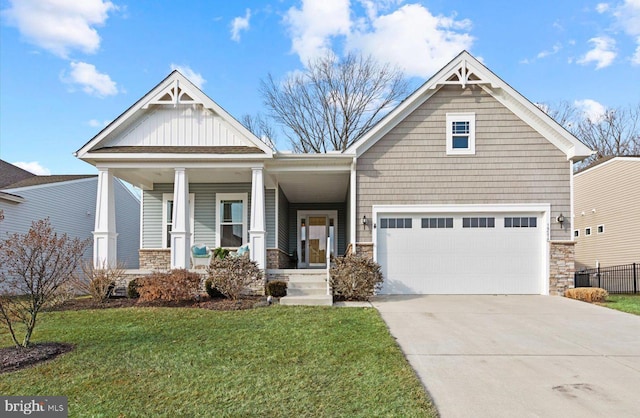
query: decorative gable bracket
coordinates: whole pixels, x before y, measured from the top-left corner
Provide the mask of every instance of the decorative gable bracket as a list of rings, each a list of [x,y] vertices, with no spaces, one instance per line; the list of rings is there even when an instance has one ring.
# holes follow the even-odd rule
[[[164,89],[158,93],[141,108],[146,109],[151,105],[172,105],[175,107],[179,104],[202,104],[202,102],[195,99],[196,95],[188,91],[188,89],[180,85],[180,80],[175,79]]]
[[[465,59],[460,61],[459,65],[451,70],[448,76],[442,77],[441,81],[434,83],[431,87],[431,89],[436,89],[444,85],[459,85],[464,89],[468,85],[478,85],[483,84],[490,85],[492,84],[490,80],[486,79],[482,76],[482,72],[477,70],[474,66]]]

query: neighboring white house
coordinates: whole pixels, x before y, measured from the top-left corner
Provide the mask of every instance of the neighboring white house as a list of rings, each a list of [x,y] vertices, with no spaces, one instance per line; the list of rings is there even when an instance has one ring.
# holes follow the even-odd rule
[[[98,188],[98,177],[94,175],[63,175],[37,176],[4,161],[0,160],[0,209],[4,214],[4,219],[0,223],[0,239],[5,239],[8,234],[27,232],[33,221],[48,218],[57,233],[66,233],[71,237],[92,240],[84,258],[91,259],[95,225],[96,195]],[[129,268],[138,268],[138,258],[140,222],[140,200],[120,181],[115,181],[114,186],[114,202],[117,206],[115,210],[118,224],[118,260],[122,261]]]
[[[249,243],[251,256],[268,274],[293,267],[308,269],[326,267],[327,256],[354,252],[373,257],[382,267],[385,277],[382,293],[409,294],[560,294],[573,285],[574,259],[571,224],[573,163],[592,154],[586,146],[464,50],[346,151],[323,154],[292,154],[273,151],[179,72],[174,71],[77,151],[77,157],[97,167],[99,172],[98,219],[94,233],[96,261],[116,258],[115,235],[121,232],[112,196],[113,178],[121,178],[142,189],[140,269],[188,268],[190,246],[194,243],[233,248]]]

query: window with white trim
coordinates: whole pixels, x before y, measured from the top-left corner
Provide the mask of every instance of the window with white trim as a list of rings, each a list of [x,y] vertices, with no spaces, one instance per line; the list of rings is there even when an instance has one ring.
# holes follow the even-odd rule
[[[162,248],[171,248],[171,232],[173,229],[173,205],[174,197],[173,193],[163,193],[162,216],[162,235],[163,239]],[[191,244],[193,244],[194,231],[194,210],[195,194],[190,192],[189,197]]]
[[[577,230],[574,230],[574,237],[577,238],[580,236],[580,232],[579,229],[575,229]]]
[[[475,154],[475,113],[446,113],[446,151],[447,155],[454,155]]]
[[[217,246],[225,248],[236,248],[241,246],[247,242],[247,193],[218,193],[216,196],[216,242]]]
[[[586,229],[585,227],[585,236],[590,236],[591,234],[591,227],[587,227]]]
[[[412,218],[380,218],[380,229],[412,229]]]
[[[604,225],[598,225],[597,228],[597,233],[600,234],[604,233],[605,232]]]

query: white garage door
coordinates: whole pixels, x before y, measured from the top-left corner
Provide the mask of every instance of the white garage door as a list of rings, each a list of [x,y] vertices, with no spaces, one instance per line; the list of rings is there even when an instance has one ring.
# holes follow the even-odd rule
[[[542,213],[515,212],[511,213],[377,213],[377,261],[382,267],[385,279],[381,293],[388,294],[540,294],[545,292],[543,279],[546,228]]]

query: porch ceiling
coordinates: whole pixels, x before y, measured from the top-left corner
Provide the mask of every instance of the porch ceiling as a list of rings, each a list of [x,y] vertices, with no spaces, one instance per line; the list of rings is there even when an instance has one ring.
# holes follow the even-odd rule
[[[347,197],[350,176],[350,172],[315,172],[304,171],[300,172],[280,172],[272,175],[282,189],[290,203],[338,202],[343,202]]]
[[[190,183],[251,183],[251,169],[238,167],[236,168],[227,167],[225,168],[203,168],[187,169]],[[143,189],[151,189],[154,183],[174,183],[175,170],[172,168],[127,168],[125,169],[114,169],[115,176]]]

